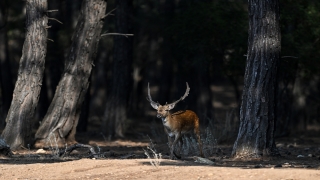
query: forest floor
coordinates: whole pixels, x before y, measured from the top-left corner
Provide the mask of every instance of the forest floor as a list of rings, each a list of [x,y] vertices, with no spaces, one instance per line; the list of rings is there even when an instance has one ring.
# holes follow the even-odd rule
[[[57,157],[54,145],[46,149],[27,149],[14,152],[13,158],[0,157],[0,179],[124,179],[175,179],[179,180],[194,179],[277,179],[297,179],[320,180],[320,138],[287,138],[277,139],[277,145],[282,157],[257,161],[239,161],[233,160],[230,156],[233,145],[223,144],[217,144],[211,148],[211,153],[207,156],[205,162],[195,158],[198,155],[190,151],[188,155],[183,155],[181,160],[169,160],[168,155],[168,148],[166,143],[160,143],[154,142],[150,143],[151,139],[147,138],[139,141],[137,139],[125,140],[107,141],[103,138],[94,138],[91,140],[81,137],[79,142],[93,146],[99,157],[93,158],[88,156],[88,149],[84,148],[80,148],[75,150],[70,154],[64,157]],[[153,159],[153,155],[162,153],[161,158]],[[145,155],[145,151],[149,153],[150,159]],[[148,146],[157,152],[152,152]],[[91,138],[96,136],[87,136]]]

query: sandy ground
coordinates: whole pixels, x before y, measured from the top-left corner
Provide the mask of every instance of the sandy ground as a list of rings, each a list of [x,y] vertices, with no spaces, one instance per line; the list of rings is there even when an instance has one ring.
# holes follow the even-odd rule
[[[144,152],[151,143],[148,139],[144,141],[129,140],[106,141],[103,139],[94,139],[83,140],[82,143],[91,145],[99,155],[96,159],[91,157],[87,148],[80,148],[73,151],[64,157],[56,157],[54,147],[39,151],[39,148],[24,149],[19,151],[14,152],[13,158],[0,157],[0,180],[23,179],[88,179],[106,179],[110,180],[141,179],[165,179],[172,180],[215,179],[220,180],[224,179],[231,180],[235,179],[272,180],[320,180],[320,138],[286,139],[278,139],[277,144],[281,157],[258,161],[235,161],[230,156],[232,149],[232,144],[228,145],[216,145],[212,147],[212,153],[206,158],[215,163],[211,165],[197,162],[196,163],[194,158],[198,152],[183,155],[181,160],[168,160],[169,151],[168,147],[165,143],[155,143],[154,148],[157,152],[162,154],[159,166],[152,166]]]
[[[148,160],[149,159],[134,159],[116,160],[112,159],[106,160],[85,159],[63,162],[45,163],[20,164],[19,162],[12,162],[0,165],[0,179],[175,179],[177,180],[196,179],[260,179],[265,180],[270,179],[291,179],[320,180],[320,170],[313,169],[293,168],[248,168],[218,167],[214,165],[194,164],[189,165],[183,161],[169,160],[162,160],[160,166],[156,167],[152,166]]]

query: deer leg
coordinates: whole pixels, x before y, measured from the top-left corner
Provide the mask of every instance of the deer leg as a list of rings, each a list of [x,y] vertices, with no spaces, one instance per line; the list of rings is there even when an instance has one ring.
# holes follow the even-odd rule
[[[181,150],[183,146],[183,144],[182,135],[179,139],[179,153],[181,159]]]
[[[177,142],[179,147],[178,146],[178,150],[179,156],[174,150],[173,152],[177,159],[181,159],[181,151],[183,140],[182,142],[182,137],[181,135],[178,141],[180,142]]]
[[[168,139],[168,145],[170,149],[170,153],[171,152],[172,144],[172,137],[170,135],[170,133],[169,133],[167,128],[164,128],[165,131],[167,135]]]
[[[197,138],[199,148],[200,156],[203,157],[204,157],[202,149],[202,142],[201,141],[199,128],[195,129],[195,134]]]
[[[176,134],[175,135],[175,139],[172,145],[171,149],[170,158],[173,159],[173,154],[177,159],[181,159],[181,156],[177,155],[174,151],[174,148],[176,144],[181,138],[181,132],[180,132]]]

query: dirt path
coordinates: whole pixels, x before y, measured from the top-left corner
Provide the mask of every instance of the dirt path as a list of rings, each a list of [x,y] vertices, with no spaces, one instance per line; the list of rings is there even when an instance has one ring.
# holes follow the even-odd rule
[[[7,164],[0,163],[0,179],[73,179],[175,179],[177,180],[196,179],[260,179],[264,180],[271,179],[293,179],[320,180],[320,170],[297,168],[257,168],[249,169],[226,167],[221,167],[198,164],[189,165],[188,162],[168,160],[163,160],[158,168],[151,165],[147,159],[105,160],[82,159],[78,160],[65,162],[45,163],[22,164],[18,162],[11,162]]]

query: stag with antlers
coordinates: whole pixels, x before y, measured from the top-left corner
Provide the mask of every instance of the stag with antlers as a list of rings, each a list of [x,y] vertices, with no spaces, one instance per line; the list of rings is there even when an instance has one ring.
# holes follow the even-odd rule
[[[181,155],[176,154],[174,150],[175,145],[179,142],[179,154],[180,154],[182,145],[183,143],[182,139],[182,135],[193,132],[197,138],[199,148],[200,156],[203,157],[202,146],[200,136],[199,123],[199,119],[195,112],[189,110],[179,111],[171,114],[170,112],[175,106],[179,102],[187,97],[189,93],[190,89],[188,83],[186,83],[187,88],[185,94],[178,100],[174,102],[169,104],[161,105],[157,102],[154,102],[151,97],[150,93],[149,82],[148,84],[148,95],[147,99],[150,103],[153,108],[157,110],[157,117],[161,119],[166,133],[168,137],[169,144],[170,150],[170,159],[173,159],[173,155],[174,156],[179,159],[181,158]],[[175,140],[172,142],[172,138]]]

